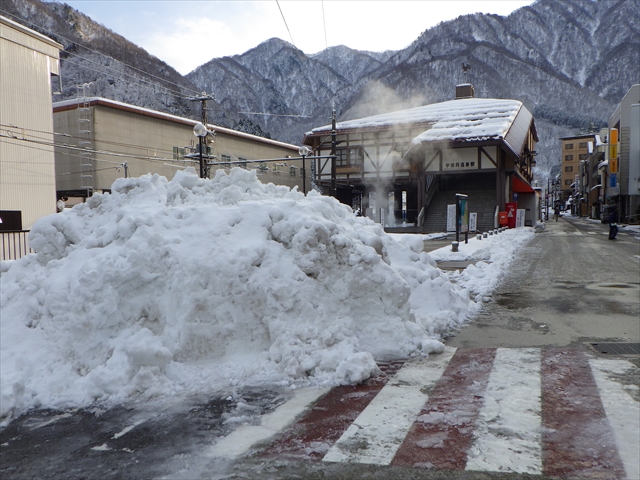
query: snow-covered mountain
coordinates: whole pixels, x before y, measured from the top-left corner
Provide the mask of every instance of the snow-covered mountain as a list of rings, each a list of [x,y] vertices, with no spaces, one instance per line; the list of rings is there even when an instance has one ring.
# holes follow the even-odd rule
[[[65,46],[66,56],[62,66],[65,83],[63,99],[74,96],[76,83],[93,82],[93,94],[197,118],[199,114],[197,106],[183,97],[196,91],[214,92],[217,103],[210,102],[209,120],[229,127],[268,132],[272,138],[299,144],[305,131],[329,123],[332,108],[336,109],[339,121],[452,99],[456,83],[469,82],[475,85],[476,96],[519,99],[534,113],[540,137],[538,165],[544,173],[559,165],[560,155],[558,137],[603,124],[632,84],[640,82],[640,11],[637,0],[540,0],[505,17],[485,14],[464,15],[424,31],[413,43],[403,50],[379,53],[358,51],[344,46],[333,47],[309,56],[283,40],[273,38],[240,55],[213,59],[183,77],[163,62],[68,6],[36,0],[3,0],[3,9],[23,19],[25,24],[48,34],[53,30]],[[463,62],[471,67],[463,73]]]
[[[379,54],[355,51],[343,46],[330,48],[313,56],[307,56],[290,44],[277,39],[271,39],[242,55],[211,60],[186,76],[195,84],[208,91],[215,91],[218,99],[228,110],[310,115],[311,119],[305,118],[255,116],[256,121],[276,137],[297,144],[309,127],[326,124],[334,105],[341,120],[452,99],[456,83],[469,82],[474,84],[477,96],[520,99],[535,114],[541,139],[538,149],[539,166],[546,171],[559,162],[558,136],[570,134],[591,125],[598,127],[604,123],[629,87],[640,79],[640,11],[637,0],[540,0],[530,6],[519,9],[507,17],[481,14],[465,15],[427,30],[404,50]],[[462,63],[469,64],[471,68],[463,74]]]
[[[1,0],[0,14],[50,37],[63,45],[65,50],[61,52],[61,67],[62,95],[54,95],[54,102],[78,96],[78,85],[90,82],[87,92],[93,96],[100,96],[141,106],[184,116],[199,117],[199,105],[185,98],[201,91],[173,68],[134,44],[66,4],[36,0]]]

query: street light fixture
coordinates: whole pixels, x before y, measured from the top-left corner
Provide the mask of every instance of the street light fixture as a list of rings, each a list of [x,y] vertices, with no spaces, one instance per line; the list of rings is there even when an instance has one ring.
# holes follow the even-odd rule
[[[306,194],[306,164],[305,160],[306,156],[310,154],[311,150],[308,146],[304,145],[306,146],[301,146],[299,149],[299,154],[301,155],[302,159],[302,166],[303,188],[303,193]]]
[[[209,132],[206,127],[201,123],[199,122],[195,124],[193,129],[193,133],[199,140],[199,154],[200,174],[200,178],[205,178],[205,165],[203,159],[203,151],[204,139],[208,134]]]

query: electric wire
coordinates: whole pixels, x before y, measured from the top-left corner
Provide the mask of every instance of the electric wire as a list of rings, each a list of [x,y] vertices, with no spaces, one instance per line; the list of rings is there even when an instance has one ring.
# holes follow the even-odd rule
[[[283,20],[285,24],[287,30],[289,34],[291,41],[295,48],[295,43],[292,36],[285,18],[281,8],[278,0],[276,0],[277,5],[279,9]]]
[[[324,4],[324,0],[322,0],[321,3],[322,9],[323,25],[324,29],[325,45],[325,49],[329,48],[328,47],[327,35],[326,24],[325,15]]]
[[[9,129],[17,129],[23,131],[28,131],[35,132],[47,135],[62,136],[62,137],[77,140],[86,140],[86,138],[84,137],[65,133],[51,132],[23,127],[19,127],[14,125],[0,124],[0,129],[6,130],[10,137],[16,138]],[[100,143],[116,146],[142,150],[166,153],[167,154],[173,154],[173,150],[155,147],[151,149],[150,147],[146,146],[100,139]],[[56,146],[65,147],[64,143],[59,142],[54,140]],[[35,138],[39,138],[37,135],[28,135]],[[192,145],[179,148],[194,147]]]
[[[61,39],[65,40],[96,54],[119,63],[139,72],[147,76],[152,77],[164,82],[175,86],[179,88],[182,88],[195,94],[201,94],[185,86],[180,85],[152,74],[105,54],[90,48],[72,39],[63,36],[58,33],[48,30],[40,25],[30,22],[33,25],[39,29],[40,31]],[[25,20],[4,10],[0,9],[0,12],[19,21],[23,21]],[[72,54],[74,53],[65,51],[67,53]]]
[[[106,71],[111,71],[115,77],[127,82],[156,87],[181,98],[188,99],[182,91],[173,90],[165,86],[144,78],[136,76],[126,72],[117,70],[110,66],[101,64],[79,54],[65,50],[65,53],[73,58],[61,59],[62,62],[69,63],[76,66],[102,75],[106,75]],[[138,72],[146,76],[155,78],[165,83],[195,94],[200,95],[201,93],[184,86],[162,78],[88,47],[78,42],[46,29],[39,25],[32,24],[43,32],[68,41],[92,53],[113,61]],[[223,109],[209,110],[214,111],[224,111],[230,113],[253,115],[312,118],[311,116],[303,115],[292,115],[276,114],[265,112],[231,112]],[[295,45],[287,24],[279,4],[278,5],[279,9],[293,44]],[[1,9],[0,12],[17,20],[24,20]],[[104,70],[97,70],[81,63],[81,61],[95,65]],[[325,33],[325,44],[326,42],[326,31]]]

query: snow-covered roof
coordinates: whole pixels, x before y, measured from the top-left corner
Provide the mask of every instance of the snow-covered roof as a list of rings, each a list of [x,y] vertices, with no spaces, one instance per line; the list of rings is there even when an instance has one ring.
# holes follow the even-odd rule
[[[96,104],[127,111],[186,125],[194,126],[199,121],[129,104],[101,97],[89,97],[81,100],[77,98],[56,102],[53,103],[53,112],[68,110],[71,107],[75,108],[86,102],[92,106]],[[293,149],[297,152],[299,148],[298,146],[246,133],[212,124],[208,124],[207,127],[216,132],[243,138],[280,147]]]
[[[505,140],[519,114],[526,112],[523,116],[523,127],[528,130],[532,117],[520,101],[503,99],[469,98],[449,101],[357,119],[341,122],[336,125],[337,131],[366,129],[415,124],[424,124],[426,128],[424,132],[415,137],[411,143],[415,144],[446,141],[461,142],[496,140]],[[312,129],[307,135],[312,135],[331,131],[331,126],[327,125]],[[521,150],[515,142],[509,146],[517,153]]]

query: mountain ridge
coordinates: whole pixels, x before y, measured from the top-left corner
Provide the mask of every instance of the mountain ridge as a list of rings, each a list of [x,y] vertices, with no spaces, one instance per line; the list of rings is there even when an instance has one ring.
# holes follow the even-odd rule
[[[535,114],[540,135],[538,169],[547,173],[560,167],[559,137],[604,124],[628,89],[640,79],[640,12],[633,0],[539,0],[506,16],[479,13],[460,16],[424,30],[408,47],[397,51],[375,52],[357,51],[341,44],[309,56],[283,39],[269,39],[242,54],[211,59],[183,77],[163,62],[63,3],[43,3],[38,0],[4,0],[24,22],[47,27],[72,40],[66,41],[62,64],[63,76],[72,79],[71,84],[93,81],[93,94],[194,118],[200,118],[199,105],[185,99],[194,92],[214,92],[216,101],[209,104],[209,121],[225,126],[270,133],[272,138],[299,144],[305,131],[329,123],[332,109],[336,109],[340,121],[452,99],[456,83],[473,83],[478,97],[519,99]],[[66,87],[62,98],[73,97],[73,86]],[[92,52],[72,44],[88,42]],[[461,67],[464,62],[472,67],[464,73]]]

